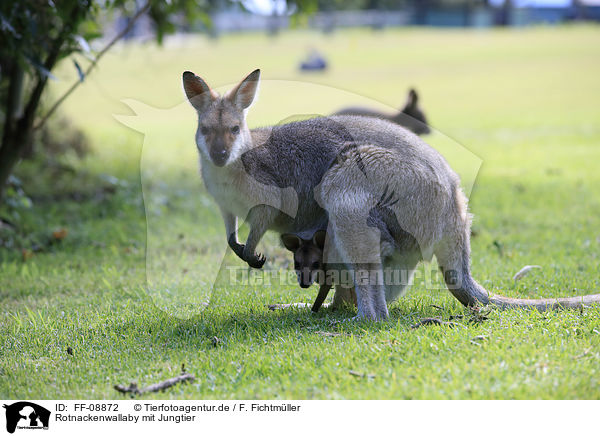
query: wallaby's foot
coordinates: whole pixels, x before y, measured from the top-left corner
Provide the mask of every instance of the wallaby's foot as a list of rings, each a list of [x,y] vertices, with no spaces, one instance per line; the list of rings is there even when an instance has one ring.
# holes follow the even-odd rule
[[[386,306],[380,307],[374,307],[370,305],[362,308],[359,304],[357,315],[353,319],[357,321],[385,321],[389,316],[389,314]]]
[[[310,306],[306,303],[288,303],[286,304],[275,304],[267,305],[268,309],[273,311],[286,309],[292,307],[302,308]]]
[[[259,253],[257,254],[253,254],[246,259],[244,259],[248,264],[250,267],[258,269],[262,268],[266,260],[265,256]]]
[[[364,321],[372,322],[376,322],[383,321],[387,320],[388,316],[383,314],[379,315],[371,314],[367,315],[361,314],[360,313],[350,319],[351,321],[358,322],[366,322]]]

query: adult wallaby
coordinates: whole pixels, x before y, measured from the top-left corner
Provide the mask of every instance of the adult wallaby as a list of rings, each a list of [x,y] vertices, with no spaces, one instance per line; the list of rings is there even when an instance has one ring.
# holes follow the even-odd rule
[[[415,89],[410,89],[408,94],[407,101],[402,109],[398,113],[392,114],[386,113],[372,109],[361,107],[350,107],[342,109],[333,115],[353,115],[373,117],[391,121],[410,130],[416,134],[421,135],[430,133],[430,129],[428,125],[426,116],[419,106],[418,101],[418,95]]]
[[[449,291],[464,305],[492,303],[503,307],[524,306],[542,309],[561,306],[576,307],[593,302],[600,302],[600,294],[559,299],[521,300],[491,295],[470,276],[470,217],[458,178],[440,154],[411,132],[385,120],[352,116],[317,118],[271,127],[250,130],[246,123],[246,111],[253,101],[257,90],[260,72],[256,70],[221,98],[200,78],[189,72],[183,73],[183,85],[187,96],[198,115],[196,143],[199,150],[202,174],[207,189],[217,202],[223,215],[228,243],[235,253],[253,267],[261,268],[265,259],[254,252],[257,245],[268,228],[284,233],[313,228],[325,219],[329,222],[327,232],[342,262],[353,270],[359,318],[378,320],[388,318],[387,303],[404,293],[406,282],[384,287],[383,267],[412,273],[420,259],[429,260],[435,253]],[[246,217],[250,230],[245,246],[237,241],[237,217]],[[390,246],[381,235],[383,228],[396,242]]]

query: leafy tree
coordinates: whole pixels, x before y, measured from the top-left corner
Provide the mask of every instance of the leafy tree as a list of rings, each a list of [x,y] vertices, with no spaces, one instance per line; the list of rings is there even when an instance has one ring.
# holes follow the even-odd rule
[[[147,12],[154,24],[157,41],[161,42],[165,34],[175,31],[178,25],[189,24],[199,21],[210,28],[210,11],[223,7],[233,0],[4,0],[0,3],[0,204],[9,177],[31,140],[33,134],[75,88],[77,83],[44,114],[40,114],[40,103],[48,81],[52,76],[51,72],[60,60],[80,52],[90,59],[90,65],[84,70],[74,58],[73,62],[82,81],[106,51],[131,28],[137,18]],[[128,26],[101,51],[94,55],[89,48],[89,42],[103,35],[97,21],[100,13],[117,10],[131,16]],[[316,0],[296,0],[298,11],[308,11],[315,8]]]
[[[92,62],[86,71],[90,72],[104,51],[94,57],[89,48],[89,41],[102,35],[94,19],[102,10],[119,9],[125,11],[135,3],[122,0],[95,1],[91,0],[5,0],[0,3],[0,125],[2,132],[0,142],[0,202],[8,178],[32,138],[33,133],[46,119],[38,120],[41,99],[49,79],[53,78],[51,71],[61,59],[78,52],[84,52]],[[185,12],[186,17],[194,17],[194,13],[206,13],[210,5],[188,0],[165,2],[151,0],[142,5],[133,18],[139,17],[143,12],[149,12],[155,23],[157,37],[160,41],[164,33],[173,29],[172,18],[175,12]],[[73,60],[82,81],[85,73],[79,64]]]

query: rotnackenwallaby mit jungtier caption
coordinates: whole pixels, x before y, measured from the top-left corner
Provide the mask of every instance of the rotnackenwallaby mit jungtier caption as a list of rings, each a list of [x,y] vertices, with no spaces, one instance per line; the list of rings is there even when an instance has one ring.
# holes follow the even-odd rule
[[[576,307],[600,301],[600,294],[568,298],[532,300],[508,298],[490,294],[472,278],[470,270],[470,231],[471,219],[458,178],[441,155],[412,132],[388,121],[358,116],[321,117],[270,127],[248,129],[245,113],[255,99],[261,71],[255,70],[225,95],[220,96],[199,77],[188,71],[183,74],[183,86],[188,99],[198,114],[196,142],[199,151],[202,177],[208,191],[215,199],[223,215],[228,243],[236,255],[253,267],[261,268],[266,260],[255,252],[258,243],[268,229],[283,233],[313,228],[324,219],[328,220],[327,233],[342,261],[355,272],[355,287],[358,318],[380,320],[388,318],[387,302],[397,299],[405,290],[406,284],[386,287],[382,281],[384,267],[413,273],[420,260],[429,260],[435,255],[448,289],[463,305],[492,304],[504,307],[534,307],[541,309],[560,307]],[[384,222],[391,234],[406,240],[396,244],[404,250],[381,243],[380,229],[372,220]],[[239,243],[237,237],[237,218],[245,218],[250,228],[246,244]],[[372,216],[385,195],[394,199],[386,205],[386,216]]]

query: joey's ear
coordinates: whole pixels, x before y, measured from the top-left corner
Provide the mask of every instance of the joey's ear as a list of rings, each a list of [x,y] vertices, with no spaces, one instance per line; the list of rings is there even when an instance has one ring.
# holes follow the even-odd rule
[[[313,240],[312,238],[314,244],[319,247],[319,249],[323,250],[325,242],[326,236],[326,231],[322,230],[318,230],[313,236]]]
[[[210,88],[205,81],[190,71],[183,72],[183,84],[186,95],[191,104],[196,110],[201,111],[214,99],[216,98],[216,94]]]
[[[243,110],[249,107],[252,103],[257,93],[260,76],[260,70],[256,69],[251,73],[225,96],[238,107]]]
[[[417,105],[418,101],[418,95],[416,91],[416,90],[411,88],[409,91],[406,104],[405,106],[408,107],[414,107]]]
[[[286,249],[290,251],[294,252],[299,248],[300,244],[300,239],[297,235],[291,234],[282,234],[281,237],[282,242]]]

